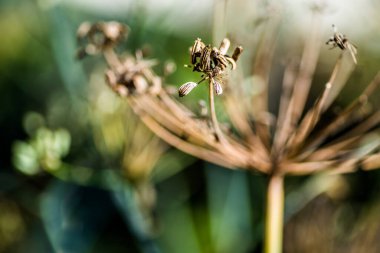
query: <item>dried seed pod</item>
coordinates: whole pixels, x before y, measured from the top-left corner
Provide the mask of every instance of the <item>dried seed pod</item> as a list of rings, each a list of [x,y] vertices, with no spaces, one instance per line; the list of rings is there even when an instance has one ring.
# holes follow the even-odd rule
[[[235,62],[236,62],[243,51],[243,48],[241,46],[237,46],[239,47],[236,47],[233,53],[232,58]]]
[[[214,87],[214,88],[216,95],[220,95],[224,92],[223,91],[222,87],[220,83],[214,79],[212,79],[212,80]]]
[[[196,63],[196,59],[201,56],[201,53],[205,46],[205,45],[201,40],[200,38],[197,38],[194,43],[194,44],[191,48],[190,54],[191,58],[191,63],[194,64]]]
[[[118,22],[114,21],[108,22],[100,22],[92,24],[88,22],[85,22],[80,25],[77,31],[77,39],[83,44],[81,49],[78,52],[77,57],[82,58],[87,55],[97,54],[107,48],[115,46],[119,42],[126,37],[128,30],[129,30],[127,26]]]
[[[118,22],[112,21],[104,23],[103,24],[102,29],[106,38],[111,41],[114,42],[116,42],[123,38],[126,34],[128,30],[126,26]]]
[[[191,90],[195,88],[198,84],[194,82],[188,82],[184,84],[180,86],[180,87],[178,91],[180,97],[181,97],[185,96],[191,92]]]
[[[211,55],[214,65],[215,65],[214,68],[218,67],[223,70],[228,66],[228,62],[226,58],[217,48],[213,48],[212,54]]]
[[[211,68],[211,54],[212,50],[210,46],[206,46],[203,50],[201,55],[200,64],[200,70],[205,71],[209,71]]]
[[[148,83],[146,79],[141,75],[134,75],[132,79],[133,81],[134,86],[138,94],[139,93],[143,93],[147,90],[148,86]]]
[[[229,39],[225,38],[224,38],[221,43],[219,47],[219,50],[221,54],[225,55],[227,52],[230,46],[230,42]]]
[[[85,38],[89,33],[92,27],[91,23],[89,22],[85,22],[81,23],[77,30],[77,39],[79,40]]]

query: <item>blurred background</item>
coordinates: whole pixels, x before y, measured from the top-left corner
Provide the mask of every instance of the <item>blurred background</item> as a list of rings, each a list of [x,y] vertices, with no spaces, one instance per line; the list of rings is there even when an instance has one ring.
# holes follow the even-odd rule
[[[76,28],[84,21],[114,20],[127,23],[131,30],[127,40],[119,49],[132,53],[139,48],[160,62],[155,68],[156,73],[165,76],[165,83],[177,87],[187,81],[197,81],[200,77],[182,66],[189,62],[188,49],[198,36],[207,42],[219,42],[227,33],[234,44],[241,44],[245,49],[239,68],[248,73],[261,31],[261,23],[274,15],[282,15],[282,20],[275,59],[276,64],[286,64],[285,52],[289,45],[301,44],[309,29],[311,9],[322,5],[322,31],[326,41],[332,34],[332,23],[358,46],[358,66],[334,106],[338,111],[369,83],[379,69],[380,51],[380,24],[377,20],[380,4],[374,0],[348,2],[344,1],[280,1],[274,5],[269,1],[237,1],[113,0],[106,1],[94,0],[44,0],[22,1],[0,0],[0,130],[0,253],[43,252],[95,253],[100,252],[189,253],[262,252],[266,176],[242,171],[231,171],[196,159],[166,145],[151,134],[134,116],[126,104],[110,91],[104,82],[105,63],[100,56],[86,58],[82,61],[76,60]],[[372,171],[346,175],[297,177],[286,179],[285,252],[380,252],[380,172]],[[316,97],[324,85],[338,55],[338,50],[329,51],[323,43],[311,96]],[[208,99],[201,87],[183,100],[189,107],[196,108],[199,99]],[[278,106],[278,94],[270,99],[271,108]],[[275,94],[281,92],[275,84],[272,89]]]

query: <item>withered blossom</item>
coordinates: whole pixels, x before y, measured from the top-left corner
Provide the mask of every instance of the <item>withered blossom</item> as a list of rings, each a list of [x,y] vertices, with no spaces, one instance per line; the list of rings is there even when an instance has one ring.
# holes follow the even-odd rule
[[[223,39],[219,47],[220,48],[213,47],[212,49],[211,45],[206,45],[202,42],[200,38],[197,38],[194,43],[194,44],[190,49],[190,60],[192,65],[184,65],[191,68],[195,71],[202,73],[202,79],[196,84],[198,84],[208,79],[208,84],[213,86],[216,94],[221,95],[223,91],[221,84],[224,75],[228,66],[230,65],[232,70],[236,68],[236,62],[238,58],[242,52],[242,47],[240,46],[235,49],[231,58],[227,53],[230,46],[230,41],[226,38]],[[180,91],[189,83],[185,83],[180,87],[179,94],[181,96],[187,95],[189,92],[183,95]]]
[[[232,169],[243,169],[269,175],[267,199],[266,252],[281,252],[281,243],[284,194],[284,176],[289,175],[305,175],[318,172],[339,173],[352,172],[359,168],[363,170],[376,169],[380,167],[380,112],[374,110],[370,105],[370,97],[380,86],[380,74],[376,75],[372,82],[346,107],[339,114],[322,121],[321,119],[332,105],[345,85],[355,66],[356,60],[356,48],[347,41],[346,37],[335,31],[334,36],[326,42],[344,49],[337,60],[329,78],[326,79],[323,91],[310,108],[306,108],[307,101],[317,64],[322,41],[319,20],[314,17],[300,59],[294,58],[284,68],[278,114],[274,116],[269,112],[268,105],[269,96],[268,89],[278,32],[279,19],[268,19],[261,44],[256,50],[256,60],[252,66],[251,76],[260,80],[263,88],[260,92],[250,95],[243,90],[243,82],[236,81],[223,83],[225,92],[223,97],[224,107],[233,131],[229,131],[219,128],[216,118],[213,93],[221,94],[223,90],[218,78],[228,67],[235,68],[236,62],[242,51],[242,47],[237,47],[231,57],[226,55],[230,42],[225,38],[218,49],[204,44],[200,39],[196,40],[190,51],[190,59],[193,71],[202,73],[202,81],[209,80],[209,107],[212,124],[199,117],[170,94],[162,84],[162,79],[153,72],[151,61],[147,61],[138,56],[122,59],[110,48],[103,50],[103,46],[99,46],[109,66],[106,76],[110,87],[127,100],[134,111],[146,125],[158,136],[174,147],[201,159]],[[198,83],[188,82],[179,88],[180,96],[187,95]]]
[[[93,55],[101,52],[106,49],[114,46],[124,39],[125,39],[128,34],[129,28],[124,24],[118,22],[112,21],[108,22],[99,22],[92,24],[89,22],[83,22],[79,27],[77,31],[77,39],[79,43],[83,44],[85,45],[78,50],[77,57],[80,59],[88,55]]]
[[[376,148],[359,153],[354,151],[361,147],[366,136],[371,133],[376,134],[376,127],[380,120],[380,113],[368,109],[369,98],[379,86],[379,75],[374,79],[356,100],[328,123],[315,128],[321,116],[331,105],[338,95],[354,66],[343,69],[342,62],[347,61],[344,50],[338,59],[329,79],[326,83],[325,89],[312,108],[301,118],[309,91],[319,52],[320,32],[315,25],[306,42],[304,63],[298,70],[296,65],[290,63],[285,70],[283,84],[284,91],[280,103],[280,108],[274,133],[268,139],[269,125],[252,126],[252,118],[257,117],[240,103],[239,83],[235,83],[234,92],[229,93],[226,99],[227,112],[234,127],[239,134],[235,136],[226,135],[227,143],[221,144],[213,138],[213,130],[198,122],[193,113],[169,94],[161,85],[162,80],[150,69],[156,61],[147,61],[137,57],[129,56],[123,60],[112,50],[102,51],[110,68],[106,73],[108,83],[116,91],[120,91],[122,87],[127,89],[119,94],[127,97],[130,104],[150,128],[169,143],[184,151],[203,159],[230,168],[248,169],[270,174],[275,171],[285,174],[307,174],[312,172],[328,170],[332,172],[350,172],[360,163],[362,169],[376,168],[380,163],[380,155],[374,154]],[[201,58],[199,49],[195,49],[195,70],[209,71],[214,70],[197,61]],[[258,48],[259,59],[270,61],[272,56],[267,48]],[[261,67],[253,70],[257,75],[265,77],[270,70],[269,66],[264,71]],[[341,130],[348,129],[352,123],[353,127],[342,136],[331,138]],[[266,100],[268,96],[262,95],[255,98],[257,100]],[[265,36],[276,36],[273,32]],[[273,158],[276,162],[273,168]],[[154,88],[155,92],[149,92]]]

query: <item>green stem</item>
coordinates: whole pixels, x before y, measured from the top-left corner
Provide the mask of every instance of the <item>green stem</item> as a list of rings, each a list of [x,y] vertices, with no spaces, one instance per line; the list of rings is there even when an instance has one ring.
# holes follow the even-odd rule
[[[284,176],[275,174],[270,176],[268,185],[267,194],[267,199],[265,233],[265,246],[264,253],[282,253],[283,235],[283,226],[284,204]]]

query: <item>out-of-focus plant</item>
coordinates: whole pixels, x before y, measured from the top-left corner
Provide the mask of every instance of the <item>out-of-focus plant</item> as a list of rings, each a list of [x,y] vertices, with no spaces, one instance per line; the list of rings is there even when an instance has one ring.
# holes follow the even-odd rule
[[[86,53],[101,52],[107,63],[106,80],[111,89],[124,98],[146,126],[158,136],[174,147],[199,158],[232,169],[242,169],[267,174],[269,178],[267,196],[265,247],[265,252],[277,253],[282,252],[282,245],[284,198],[284,178],[288,175],[307,175],[318,172],[337,173],[353,172],[359,167],[365,170],[377,169],[380,164],[380,137],[378,130],[380,115],[371,105],[370,98],[380,85],[380,75],[376,76],[363,92],[338,114],[327,120],[322,118],[336,99],[354,69],[356,61],[356,51],[345,36],[335,32],[331,42],[342,49],[330,76],[326,81],[323,91],[310,108],[306,107],[308,96],[316,69],[321,45],[325,41],[321,36],[319,17],[321,8],[314,8],[310,29],[304,44],[301,58],[293,57],[284,69],[278,115],[274,118],[268,110],[269,85],[280,18],[276,17],[266,20],[261,43],[257,50],[251,73],[262,85],[262,91],[247,97],[245,93],[245,84],[238,80],[225,80],[221,83],[218,78],[230,63],[235,66],[237,57],[227,55],[229,40],[224,40],[219,48],[204,45],[198,38],[190,51],[193,70],[203,73],[202,80],[208,80],[210,116],[200,117],[185,106],[171,93],[169,88],[163,85],[163,79],[153,72],[154,61],[144,59],[139,51],[134,55],[118,55],[113,47],[126,33],[125,26],[115,22],[85,23],[79,29],[79,38],[90,43],[84,45],[81,51]],[[214,88],[217,94],[221,94],[222,86],[224,90],[224,98],[225,113],[229,118],[230,127],[223,128],[219,126],[214,109]],[[191,82],[180,87],[179,92],[180,96],[186,95],[199,84]],[[97,50],[86,50],[93,47]]]
[[[23,218],[19,207],[13,201],[0,197],[0,208],[1,212],[0,219],[0,252],[7,252],[12,244],[16,243],[25,233],[25,226]]]
[[[70,146],[73,141],[69,131],[61,128],[56,130],[47,128],[48,120],[34,112],[27,113],[24,122],[26,132],[30,133],[30,138],[25,141],[16,141],[13,146],[13,164],[21,172],[30,176],[34,176],[48,173],[66,182],[85,186],[93,186],[103,189],[109,190],[121,212],[122,216],[133,231],[142,251],[147,252],[158,252],[153,241],[157,227],[154,215],[153,215],[156,203],[156,193],[154,187],[155,180],[161,180],[166,177],[166,173],[173,173],[177,171],[157,171],[155,179],[152,179],[153,168],[158,164],[167,146],[155,136],[137,119],[135,115],[127,105],[116,98],[115,94],[104,86],[95,76],[91,81],[92,89],[88,96],[87,119],[94,145],[98,153],[99,159],[106,161],[102,164],[91,166],[91,162],[87,164],[82,162],[70,162]],[[52,200],[44,200],[43,205],[44,219],[48,219],[51,215],[48,210],[52,207]],[[52,245],[57,250],[61,249],[61,239],[57,239],[53,236]],[[47,230],[53,235],[57,233],[56,229],[47,223]],[[180,163],[170,169],[178,170],[183,167]],[[179,159],[171,156],[171,161]]]
[[[20,171],[28,175],[35,175],[44,170],[53,172],[61,167],[62,163],[61,159],[68,154],[70,143],[70,135],[66,129],[50,130],[44,127],[43,127],[38,129],[35,135],[28,142],[18,141],[14,144],[14,166]]]

